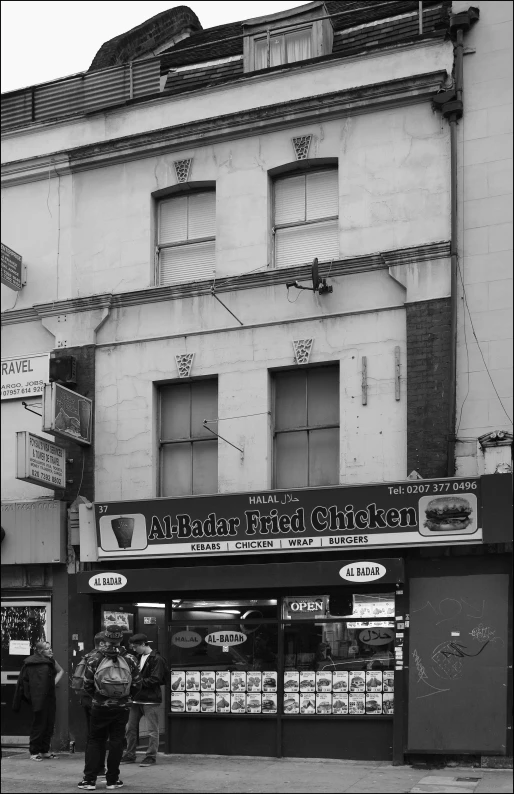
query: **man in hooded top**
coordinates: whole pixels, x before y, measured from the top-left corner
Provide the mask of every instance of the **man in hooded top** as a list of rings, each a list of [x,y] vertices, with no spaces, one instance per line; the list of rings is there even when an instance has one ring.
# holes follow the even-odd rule
[[[49,642],[39,640],[36,644],[34,654],[25,659],[17,681],[13,701],[13,711],[18,712],[23,701],[27,702],[31,707],[33,712],[33,720],[30,733],[29,746],[31,759],[35,761],[58,757],[49,751],[55,723],[56,705],[55,688],[64,674],[63,670],[53,657],[53,652]]]

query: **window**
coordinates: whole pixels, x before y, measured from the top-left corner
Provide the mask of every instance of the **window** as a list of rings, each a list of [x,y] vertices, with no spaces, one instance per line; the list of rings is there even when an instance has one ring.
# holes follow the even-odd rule
[[[333,37],[333,25],[325,4],[321,1],[312,2],[291,10],[284,11],[243,22],[244,60],[244,72],[250,72],[324,56],[332,53]]]
[[[339,367],[331,365],[326,367],[296,370],[277,373],[274,378],[274,487],[281,489],[299,487],[333,485],[339,483]]]
[[[312,26],[306,28],[254,38],[254,69],[257,70],[308,59],[312,57]]]
[[[277,179],[274,186],[274,213],[275,267],[284,267],[310,263],[316,256],[320,262],[339,258],[338,203],[338,169],[309,172],[298,175]]]
[[[217,437],[210,433],[203,424],[204,419],[215,420],[217,416],[217,380],[201,380],[165,386],[160,389],[160,496],[175,496],[217,493]],[[217,432],[217,424],[212,423],[208,426]]]
[[[160,285],[165,285],[213,277],[215,267],[215,191],[188,194],[159,201],[158,209],[158,281]]]

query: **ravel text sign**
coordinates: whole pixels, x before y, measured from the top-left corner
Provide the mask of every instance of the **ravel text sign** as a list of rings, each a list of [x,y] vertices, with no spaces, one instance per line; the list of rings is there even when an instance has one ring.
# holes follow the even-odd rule
[[[42,354],[2,359],[1,364],[1,399],[24,399],[41,395],[45,384],[49,381],[49,360],[51,356],[47,353]]]
[[[401,483],[194,497],[166,498],[138,501],[96,503],[94,507],[99,558],[123,558],[212,555],[232,553],[255,553],[321,549],[340,552],[342,548],[384,547],[482,542],[482,533],[479,506],[480,479],[452,479]],[[371,580],[378,577],[374,571]]]

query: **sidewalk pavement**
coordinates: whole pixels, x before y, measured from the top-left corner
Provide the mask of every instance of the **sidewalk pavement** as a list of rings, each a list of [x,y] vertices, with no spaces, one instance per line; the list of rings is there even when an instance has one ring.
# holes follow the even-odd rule
[[[150,794],[164,792],[199,793],[258,792],[276,794],[283,792],[315,793],[348,792],[355,794],[377,793],[389,794],[447,792],[451,794],[512,794],[512,770],[480,769],[461,767],[430,771],[417,770],[410,766],[394,767],[386,762],[365,762],[316,759],[279,759],[243,756],[169,755],[159,754],[155,767],[141,768],[137,764],[121,765],[121,776],[126,792],[142,792]],[[84,753],[63,753],[55,760],[48,760],[38,763],[31,761],[27,751],[7,749],[3,751],[2,766],[2,794],[42,792],[75,792],[82,777]],[[105,781],[97,783],[97,791],[105,790]],[[142,760],[145,754],[139,754],[138,761]]]

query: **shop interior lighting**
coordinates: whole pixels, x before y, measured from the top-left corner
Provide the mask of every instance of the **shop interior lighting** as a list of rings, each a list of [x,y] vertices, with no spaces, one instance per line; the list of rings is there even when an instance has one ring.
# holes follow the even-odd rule
[[[213,609],[210,611],[217,613],[230,614],[239,615],[241,614],[240,610],[230,609]]]
[[[165,608],[165,603],[150,603],[142,602],[140,603],[136,603],[135,606],[138,607],[163,608]]]

